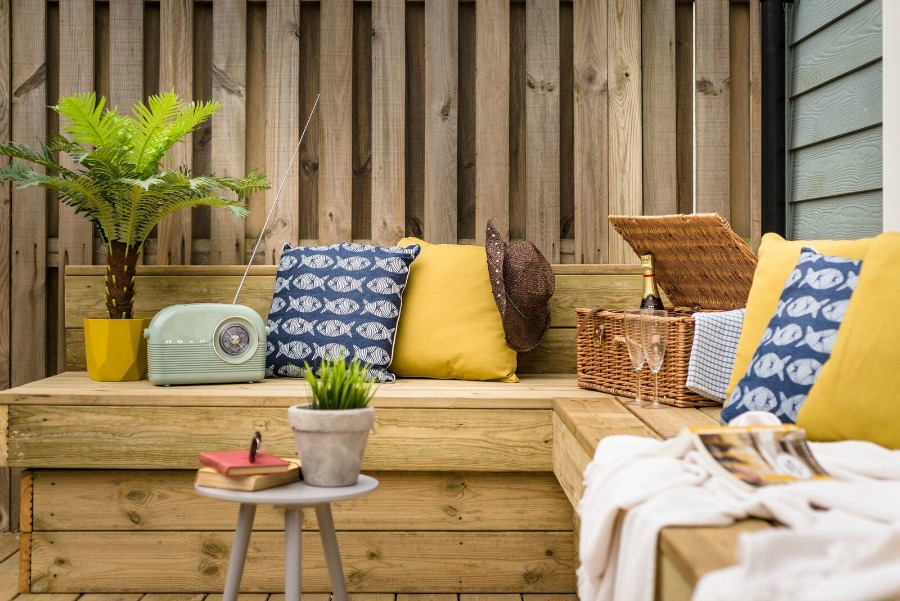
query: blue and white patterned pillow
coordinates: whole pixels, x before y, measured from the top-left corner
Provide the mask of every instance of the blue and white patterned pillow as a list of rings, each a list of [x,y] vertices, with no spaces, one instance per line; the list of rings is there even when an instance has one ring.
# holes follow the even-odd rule
[[[797,265],[790,275],[780,298],[776,311],[767,328],[746,373],[732,392],[720,417],[725,424],[746,411],[765,411],[775,414],[784,423],[796,423],[797,414],[824,363],[829,359],[843,318],[856,284],[862,261],[822,255],[809,248],[803,248]]]
[[[420,246],[400,247],[381,247],[351,243],[343,243],[327,246],[294,248],[285,245],[279,266],[272,303],[267,322],[270,331],[267,344],[267,376],[305,377],[304,362],[316,371],[323,359],[344,358],[350,360],[356,358],[370,366],[370,377],[379,382],[393,382],[396,376],[388,370],[392,357],[403,292],[406,286],[410,265],[420,251]]]

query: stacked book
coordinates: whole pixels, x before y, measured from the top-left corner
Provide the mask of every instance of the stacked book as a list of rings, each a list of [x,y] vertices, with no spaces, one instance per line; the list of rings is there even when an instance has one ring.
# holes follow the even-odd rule
[[[234,451],[204,452],[199,455],[199,460],[203,467],[198,470],[194,485],[212,488],[241,491],[257,491],[275,487],[297,481],[301,478],[300,461],[295,459],[283,459],[261,451],[257,453],[255,460],[251,462],[247,450]]]

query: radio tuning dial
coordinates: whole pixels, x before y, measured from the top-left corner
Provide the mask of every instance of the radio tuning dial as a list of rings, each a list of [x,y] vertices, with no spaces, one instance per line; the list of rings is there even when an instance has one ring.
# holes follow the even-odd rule
[[[233,356],[239,355],[247,349],[250,344],[251,336],[247,328],[239,324],[234,323],[228,325],[221,330],[219,338],[220,345],[223,351],[227,354]]]

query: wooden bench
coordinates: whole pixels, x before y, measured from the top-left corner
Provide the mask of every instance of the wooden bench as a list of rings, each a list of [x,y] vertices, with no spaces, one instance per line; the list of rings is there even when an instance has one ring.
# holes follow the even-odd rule
[[[236,513],[233,507],[196,496],[191,485],[199,450],[244,446],[253,429],[263,430],[266,450],[288,456],[295,453],[285,408],[305,398],[305,383],[284,378],[255,384],[160,388],[144,382],[118,384],[90,382],[84,373],[82,317],[95,315],[103,297],[102,267],[67,268],[65,314],[68,373],[0,393],[0,420],[9,421],[0,451],[11,466],[29,468],[23,479],[21,588],[34,592],[201,592],[222,590]],[[375,401],[376,423],[367,450],[363,469],[381,480],[381,489],[367,498],[335,506],[335,520],[351,592],[575,592],[573,510],[554,473],[552,400],[556,398],[603,399],[603,395],[577,388],[574,373],[574,307],[633,305],[640,292],[639,271],[631,266],[559,266],[553,306],[553,327],[536,351],[520,356],[520,384],[405,379],[381,388]],[[199,267],[143,267],[138,278],[137,315],[151,315],[166,305],[182,302],[231,302],[243,268]],[[281,518],[276,509],[259,513],[242,587],[245,591],[276,591],[282,589]],[[270,303],[276,268],[253,267],[240,301],[265,315]],[[322,551],[314,533],[306,535],[303,582],[305,591],[330,590]],[[315,530],[314,515],[305,515],[305,529]]]

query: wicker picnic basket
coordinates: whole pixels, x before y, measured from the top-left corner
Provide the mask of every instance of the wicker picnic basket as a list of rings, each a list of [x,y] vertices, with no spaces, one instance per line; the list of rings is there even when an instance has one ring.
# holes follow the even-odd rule
[[[694,313],[698,311],[731,310],[745,306],[757,260],[753,252],[718,213],[686,215],[632,217],[626,216],[610,216],[609,221],[638,255],[653,252],[655,260],[655,273],[657,284],[673,306],[669,308],[669,329],[664,362],[658,376],[660,402],[680,407],[714,406],[719,405],[687,389],[685,385],[694,333]],[[576,338],[578,383],[580,387],[632,398],[636,397],[636,375],[624,341],[623,314],[621,309],[596,309],[576,309],[578,324]],[[646,367],[640,371],[642,392],[652,391],[653,375]],[[639,300],[636,296],[633,308],[638,308]]]

